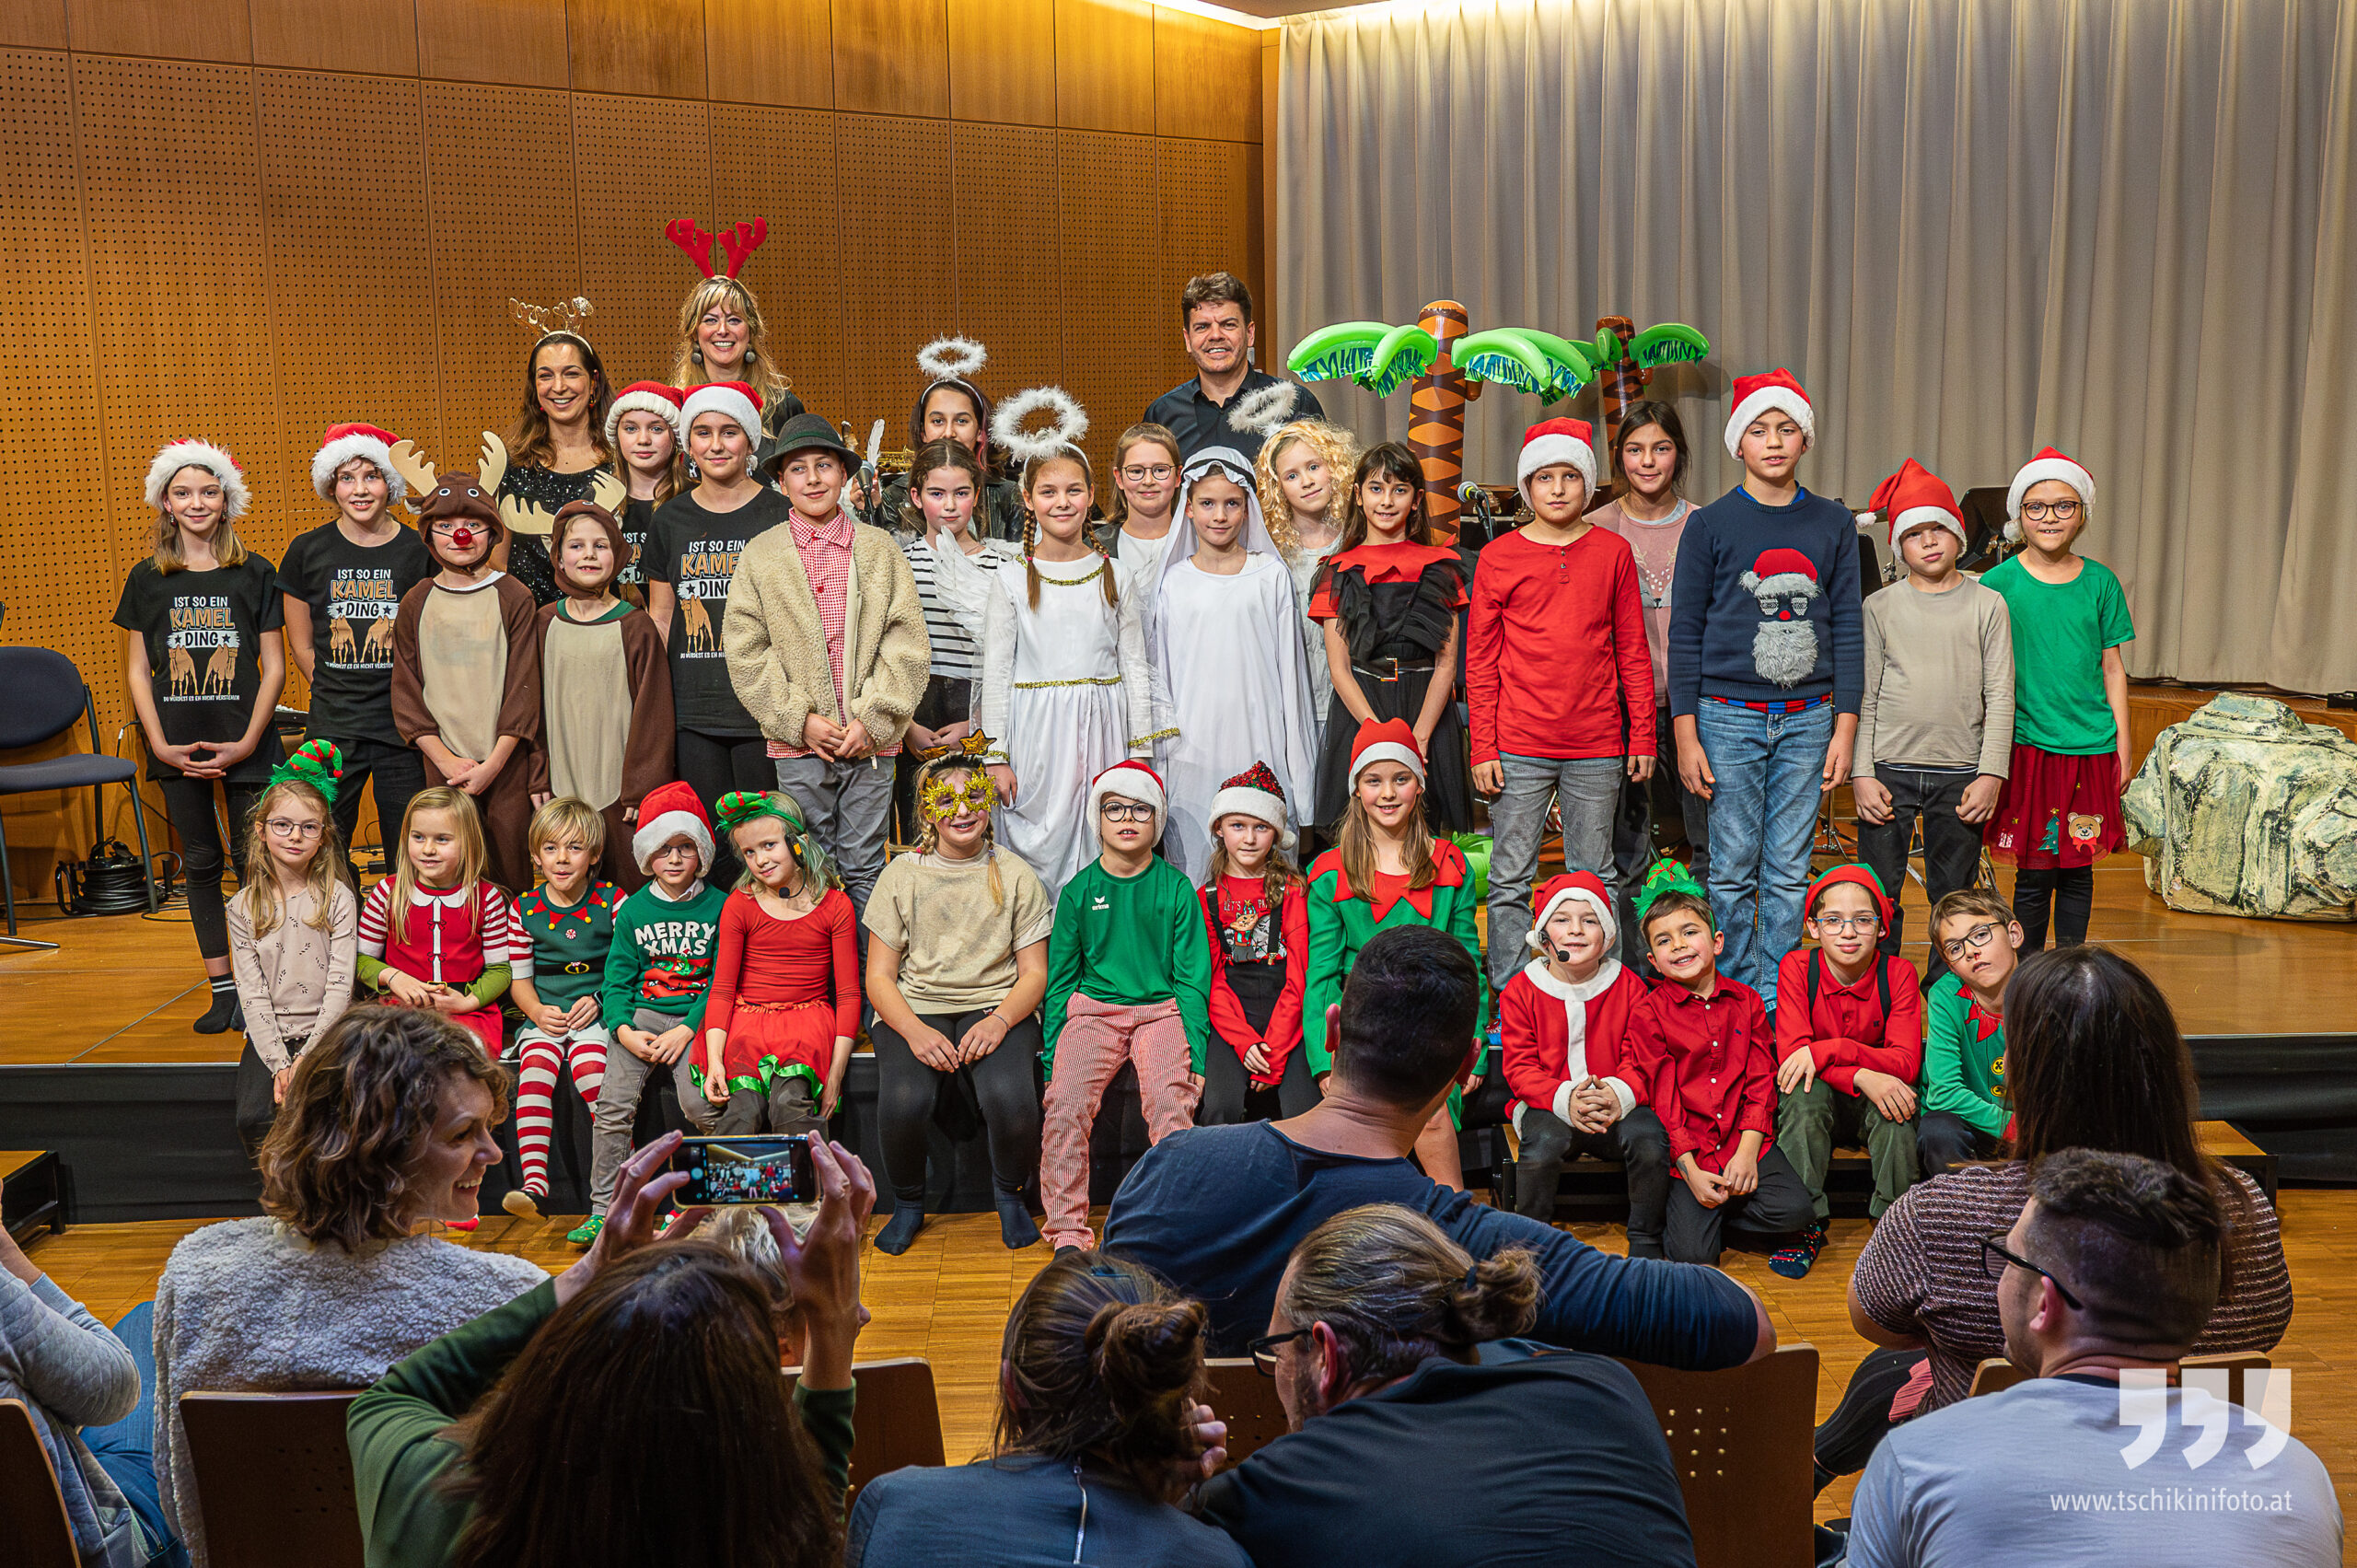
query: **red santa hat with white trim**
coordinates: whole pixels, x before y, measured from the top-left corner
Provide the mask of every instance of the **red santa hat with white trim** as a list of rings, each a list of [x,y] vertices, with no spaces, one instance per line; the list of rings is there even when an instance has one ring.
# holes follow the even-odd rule
[[[1426,762],[1410,725],[1403,719],[1363,722],[1354,738],[1350,765],[1350,776],[1353,783],[1366,767],[1379,761],[1394,761],[1407,766],[1422,787],[1426,782]]]
[[[1287,802],[1283,785],[1267,763],[1256,761],[1251,768],[1225,781],[1212,800],[1208,818],[1215,838],[1218,822],[1229,814],[1242,814],[1267,823],[1278,830],[1280,849],[1290,853],[1295,842],[1295,835],[1288,824]]]
[[[1167,822],[1167,800],[1165,783],[1153,769],[1141,761],[1131,759],[1118,762],[1100,772],[1089,784],[1088,810],[1091,828],[1097,821],[1104,799],[1109,796],[1149,805],[1153,810],[1153,842],[1158,842]]]
[[[316,493],[324,500],[332,500],[335,474],[340,468],[355,459],[366,459],[382,476],[389,489],[389,502],[401,502],[407,494],[406,483],[392,463],[389,448],[399,438],[390,432],[367,424],[351,423],[328,426],[311,463],[311,477]]]
[[[1813,407],[1799,381],[1786,369],[1781,367],[1765,373],[1736,377],[1733,389],[1735,403],[1725,428],[1724,442],[1730,457],[1740,459],[1739,441],[1747,427],[1764,413],[1779,410],[1790,415],[1799,426],[1805,437],[1813,444],[1815,433]]]
[[[1924,525],[1943,526],[1955,535],[1961,550],[1968,545],[1968,533],[1953,492],[1944,482],[1910,458],[1898,471],[1885,480],[1875,491],[1869,505],[1887,517],[1889,545],[1895,556],[1906,533]]]
[[[691,389],[684,398],[677,428],[684,435],[700,414],[708,412],[721,413],[743,428],[757,452],[764,437],[761,416],[761,401],[759,392],[744,382],[709,382]]]
[[[685,421],[682,412],[687,395],[678,388],[657,381],[639,381],[627,386],[615,397],[606,420],[605,434],[610,447],[616,441],[621,419],[632,412],[649,412],[656,415],[671,427],[676,441],[684,441]]]
[[[1814,598],[1819,590],[1819,578],[1814,562],[1802,552],[1787,547],[1775,547],[1759,553],[1750,570],[1743,574],[1738,581],[1746,593]],[[1780,611],[1780,618],[1791,619],[1791,611]]]
[[[697,848],[700,876],[709,874],[715,850],[711,819],[702,802],[688,784],[674,781],[649,791],[641,803],[632,847],[634,863],[643,874],[651,874],[650,864],[655,854],[675,837],[686,836]]]
[[[1535,919],[1525,938],[1527,947],[1542,955],[1549,949],[1544,930],[1552,914],[1568,902],[1585,903],[1592,907],[1603,926],[1605,953],[1608,956],[1619,943],[1619,929],[1613,899],[1598,877],[1585,870],[1556,876],[1540,889]]]
[[[184,468],[200,467],[213,473],[224,492],[224,520],[233,523],[246,513],[251,495],[240,468],[226,449],[198,438],[180,438],[167,444],[153,459],[145,482],[145,499],[149,509],[163,512],[171,478]]]
[[[1588,492],[1593,496],[1596,483],[1596,462],[1592,444],[1592,427],[1587,422],[1570,418],[1554,418],[1528,427],[1517,461],[1517,488],[1526,503],[1529,501],[1529,480],[1539,469],[1568,462],[1581,473]]]
[[[2074,489],[2084,509],[2091,511],[2096,503],[2095,484],[2089,470],[2066,454],[2050,446],[2042,449],[2018,470],[2009,487],[2007,498],[2008,539],[2019,542],[2024,537],[2019,522],[2021,504],[2026,490],[2045,481],[2061,481]]]

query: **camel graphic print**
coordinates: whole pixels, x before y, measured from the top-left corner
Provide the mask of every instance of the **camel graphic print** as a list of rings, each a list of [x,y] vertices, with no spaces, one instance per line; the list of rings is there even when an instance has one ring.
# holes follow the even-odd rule
[[[746,540],[740,538],[690,540],[678,558],[675,586],[679,602],[679,658],[723,658],[724,655],[719,626],[731,582]]]
[[[169,631],[166,639],[168,671],[166,700],[177,702],[236,702],[243,644],[227,598],[199,594],[175,597],[168,610]]]
[[[350,671],[389,671],[392,666],[392,627],[400,605],[391,569],[340,566],[331,571],[327,584],[330,638],[327,660],[339,669]]]

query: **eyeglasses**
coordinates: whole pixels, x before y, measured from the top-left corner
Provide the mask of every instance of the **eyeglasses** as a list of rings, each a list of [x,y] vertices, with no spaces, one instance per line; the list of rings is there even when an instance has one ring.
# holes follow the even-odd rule
[[[299,821],[280,818],[267,819],[264,825],[270,835],[277,838],[308,840],[320,837],[324,825],[318,821]]]
[[[1307,1339],[1312,1335],[1312,1329],[1300,1329],[1287,1333],[1266,1335],[1251,1341],[1246,1348],[1257,1370],[1263,1376],[1273,1377],[1276,1372],[1279,1350],[1284,1345]]]
[[[430,525],[429,531],[437,538],[454,539],[459,533],[479,531],[481,524],[461,519],[458,520],[437,520]]]
[[[2084,1307],[2053,1272],[2011,1251],[2000,1237],[1991,1236],[1980,1238],[1981,1260],[1984,1274],[1992,1279],[2002,1279],[2007,1264],[2018,1266],[2052,1283],[2063,1302],[2074,1311],[2084,1311]]]
[[[1871,932],[1880,925],[1879,915],[1869,912],[1847,917],[1837,915],[1822,915],[1812,917],[1819,927],[1845,933],[1853,932]]]
[[[1951,962],[1960,959],[1968,949],[1977,951],[1988,946],[2000,927],[1994,923],[1986,923],[1971,928],[1961,939],[1941,941],[1939,945],[1945,957]]]
[[[698,848],[691,842],[670,842],[659,847],[651,854],[650,860],[658,860],[675,856],[685,856],[691,859],[698,858]]]
[[[1155,815],[1155,808],[1149,805],[1109,798],[1100,805],[1100,815],[1108,821],[1150,822]]]
[[[1173,475],[1175,470],[1170,464],[1149,465],[1131,465],[1122,467],[1119,471],[1122,477],[1133,482],[1167,482]]]
[[[2056,520],[2067,522],[2077,517],[2082,509],[2082,503],[2074,500],[2049,503],[2037,502],[2025,502],[2020,509],[2022,517],[2032,521],[2042,521],[2050,517]]]

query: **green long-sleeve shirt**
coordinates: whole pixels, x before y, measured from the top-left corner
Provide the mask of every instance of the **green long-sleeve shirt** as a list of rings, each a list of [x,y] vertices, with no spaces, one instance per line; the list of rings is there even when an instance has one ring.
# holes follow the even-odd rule
[[[1922,1110],[1951,1112],[1990,1137],[2003,1137],[2014,1113],[2004,1098],[2003,1076],[2004,1042],[2002,1021],[1980,1010],[1957,976],[1950,971],[1935,981],[1925,1000],[1925,1047],[1922,1083]]]
[[[638,1009],[653,1010],[681,1020],[692,1030],[701,1030],[717,946],[718,923],[727,890],[698,881],[684,899],[672,901],[655,882],[625,899],[614,916],[613,936],[607,951],[601,993],[602,1022],[610,1031],[631,1024]]]
[[[368,1568],[443,1568],[471,1516],[473,1504],[447,1493],[443,1479],[462,1462],[462,1451],[444,1433],[493,1387],[557,1307],[553,1279],[428,1344],[400,1363],[354,1403],[346,1423]],[[807,1391],[797,1384],[794,1402],[839,1494],[847,1485],[856,1389]]]
[[[1098,1003],[1130,1007],[1176,999],[1190,1045],[1195,1073],[1202,1073],[1209,1031],[1210,952],[1201,902],[1183,873],[1168,862],[1155,858],[1138,876],[1123,878],[1106,871],[1101,859],[1089,864],[1064,887],[1058,898],[1049,946],[1049,975],[1042,1012],[1043,1058],[1051,1068],[1071,995],[1077,992]]]
[[[1395,899],[1378,920],[1375,914],[1374,889],[1353,889],[1347,884],[1339,850],[1326,852],[1311,865],[1307,900],[1309,947],[1303,1012],[1303,1036],[1311,1073],[1321,1075],[1332,1068],[1333,1055],[1327,1025],[1329,1008],[1340,1003],[1345,981],[1360,949],[1379,931],[1412,924],[1429,925],[1457,938],[1481,971],[1477,892],[1460,850],[1442,840],[1433,846],[1436,880],[1431,888]],[[1486,1031],[1490,1005],[1486,973],[1482,974],[1476,1037]],[[1428,899],[1429,916],[1416,905]]]

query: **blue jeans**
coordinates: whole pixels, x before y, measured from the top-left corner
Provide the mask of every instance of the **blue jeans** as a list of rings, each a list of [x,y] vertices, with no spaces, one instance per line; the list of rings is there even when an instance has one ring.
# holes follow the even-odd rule
[[[1500,754],[1504,789],[1490,807],[1492,844],[1487,899],[1491,978],[1493,990],[1501,990],[1532,958],[1524,942],[1534,914],[1531,895],[1550,798],[1562,806],[1563,860],[1567,870],[1587,870],[1608,879],[1612,874],[1613,819],[1626,766],[1623,757],[1563,761]]]
[[[1810,844],[1821,796],[1822,771],[1835,720],[1831,703],[1821,703],[1798,713],[1770,713],[1705,699],[1696,710],[1698,734],[1715,782],[1708,813],[1711,872],[1709,892],[1714,919],[1725,939],[1719,971],[1756,991],[1771,1012],[1776,1007],[1777,968],[1783,955],[1800,945],[1804,899],[1810,874]]]
[[[153,1350],[153,1300],[134,1307],[114,1327],[114,1333],[131,1353],[140,1372],[142,1397],[134,1411],[120,1422],[102,1427],[84,1427],[81,1435],[89,1451],[125,1496],[155,1551],[148,1562],[169,1568],[187,1568],[189,1558],[163,1515],[155,1471],[155,1365]]]

